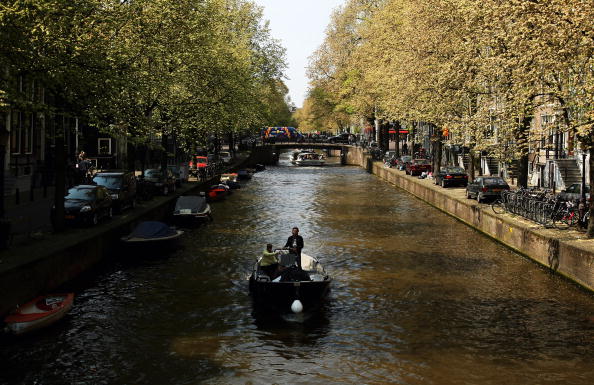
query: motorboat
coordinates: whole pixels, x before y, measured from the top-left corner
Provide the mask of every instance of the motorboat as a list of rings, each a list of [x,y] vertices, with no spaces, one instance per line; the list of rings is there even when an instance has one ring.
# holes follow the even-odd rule
[[[252,173],[246,169],[239,169],[237,173],[239,181],[240,180],[248,180],[252,178]]]
[[[307,149],[303,150],[298,150],[293,152],[290,157],[290,160],[292,164],[296,164],[297,158],[298,160],[299,155],[308,154],[315,154],[315,151]]]
[[[74,293],[68,293],[66,294],[53,294],[38,297],[31,301],[18,307],[5,318],[6,327],[6,331],[13,334],[18,335],[42,328],[50,325],[63,318],[73,305]]]
[[[220,184],[214,185],[209,188],[206,194],[208,202],[209,201],[216,201],[224,199],[226,196],[230,194],[230,187],[225,184],[221,183]]]
[[[238,189],[242,187],[238,181],[238,174],[236,173],[223,173],[225,174],[221,174],[220,181],[228,186],[232,189]]]
[[[198,196],[192,195],[194,196],[181,196],[177,199],[173,215],[175,219],[182,220],[203,220],[207,219],[212,220],[212,217],[210,205],[206,202],[206,198],[204,195]]]
[[[297,256],[288,252],[288,250],[276,250],[282,271],[278,277],[271,277],[260,268],[260,258],[255,264],[249,280],[249,289],[256,304],[274,308],[284,312],[302,313],[315,309],[319,306],[329,290],[332,279],[326,272],[317,259],[301,252],[300,267],[297,263]]]
[[[146,221],[138,224],[130,234],[121,238],[122,241],[131,244],[152,244],[172,241],[180,237],[184,232],[161,222],[155,221]]]
[[[298,155],[295,164],[298,166],[323,166],[325,163],[325,159],[324,155],[313,152],[309,153],[302,153]]]

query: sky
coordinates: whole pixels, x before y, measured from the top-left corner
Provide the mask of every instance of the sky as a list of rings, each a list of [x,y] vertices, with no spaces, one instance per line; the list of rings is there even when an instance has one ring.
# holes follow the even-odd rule
[[[308,85],[308,80],[306,73],[309,58],[324,40],[326,28],[330,20],[330,15],[335,8],[343,4],[345,0],[253,0],[259,5],[264,7],[264,18],[270,21],[271,34],[273,38],[281,40],[281,44],[287,49],[286,55],[288,66],[286,74],[289,79],[285,80],[289,90],[289,95],[296,107],[301,107],[306,96]]]

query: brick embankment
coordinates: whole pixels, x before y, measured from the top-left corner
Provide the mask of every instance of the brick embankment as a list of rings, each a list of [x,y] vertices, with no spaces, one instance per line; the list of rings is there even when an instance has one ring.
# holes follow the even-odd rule
[[[373,162],[359,148],[350,148],[347,157],[348,164],[357,165],[365,168],[375,175],[405,190],[431,205],[454,217],[525,256],[588,289],[594,292],[594,240],[586,239],[583,233],[571,229],[565,230],[547,229],[536,223],[511,214],[495,214],[489,204],[479,204],[474,200],[467,199],[463,188],[444,188],[434,185],[432,180],[408,176],[402,171],[384,167],[381,162]]]
[[[44,239],[34,240],[26,244],[0,252],[0,317],[18,305],[25,302],[42,293],[54,290],[66,282],[74,278],[101,260],[117,247],[121,237],[129,233],[139,222],[149,220],[162,220],[171,214],[177,197],[186,194],[194,194],[204,189],[214,181],[191,182],[184,185],[173,194],[168,196],[158,197],[146,202],[139,203],[135,209],[129,210],[95,227],[71,229],[59,234],[49,234]],[[241,167],[251,162],[247,156],[243,156],[230,169]]]

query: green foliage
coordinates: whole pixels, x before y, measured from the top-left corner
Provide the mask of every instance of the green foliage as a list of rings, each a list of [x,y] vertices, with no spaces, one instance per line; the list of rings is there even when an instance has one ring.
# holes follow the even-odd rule
[[[318,122],[327,114],[340,121],[345,114],[365,118],[373,116],[390,119],[424,121],[449,130],[451,142],[510,158],[526,150],[531,138],[526,133],[525,120],[543,106],[552,106],[560,129],[565,130],[586,144],[594,143],[593,125],[594,87],[594,8],[589,0],[488,0],[481,2],[470,0],[349,0],[335,13],[327,30],[325,41],[312,57],[309,74],[312,92],[308,100],[308,113],[302,114],[307,122]],[[538,137],[543,134],[532,130],[530,135]]]
[[[20,74],[43,84],[51,98],[45,107],[61,112],[87,117],[91,123],[108,132],[128,136],[130,140],[145,141],[156,135],[175,133],[189,148],[210,136],[255,129],[273,123],[290,121],[290,113],[282,80],[285,65],[283,48],[271,37],[267,24],[263,22],[261,9],[248,0],[133,0],[11,0],[0,4],[0,37],[4,43],[0,55],[0,68],[7,69],[0,74],[0,89],[6,92],[4,99],[11,106],[24,101],[15,80]]]

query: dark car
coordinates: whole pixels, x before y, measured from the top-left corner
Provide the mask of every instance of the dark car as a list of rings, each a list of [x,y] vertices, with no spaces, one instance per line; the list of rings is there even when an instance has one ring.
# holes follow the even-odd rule
[[[93,179],[93,182],[98,185],[104,186],[109,192],[111,196],[114,208],[117,212],[121,212],[126,207],[134,208],[136,203],[137,189],[136,177],[133,172],[123,171],[114,171],[110,172],[98,172]]]
[[[442,167],[439,172],[434,174],[434,180],[436,185],[440,185],[445,188],[449,186],[463,186],[465,187],[468,183],[468,177],[464,168],[460,167],[455,167],[450,166],[446,167]]]
[[[162,170],[158,169],[149,169],[144,171],[144,181],[152,184],[154,191],[163,195],[167,195],[171,192],[176,190],[176,183],[175,178],[171,170],[167,169],[163,172]]]
[[[430,161],[426,159],[413,159],[412,161],[406,164],[406,169],[405,167],[406,174],[413,175],[420,175],[424,172],[430,172],[432,167]]]
[[[329,137],[328,140],[329,143],[341,143],[348,144],[349,142],[349,138],[351,134],[347,133],[342,133],[335,136]]]
[[[486,199],[496,199],[500,197],[502,191],[511,189],[507,183],[503,178],[495,176],[480,176],[468,183],[466,190],[466,197],[470,199],[475,198],[479,203]]]
[[[113,214],[111,196],[108,190],[103,186],[89,185],[80,185],[69,189],[67,195],[64,199],[65,213],[65,219],[67,223],[95,225],[103,218],[111,218]],[[55,207],[52,207],[51,217],[53,223],[55,218]]]
[[[565,201],[579,200],[582,198],[581,191],[581,183],[576,183],[570,185],[567,189],[563,190],[559,193],[559,198]],[[590,188],[588,184],[586,184],[585,195],[588,200],[590,196]]]

